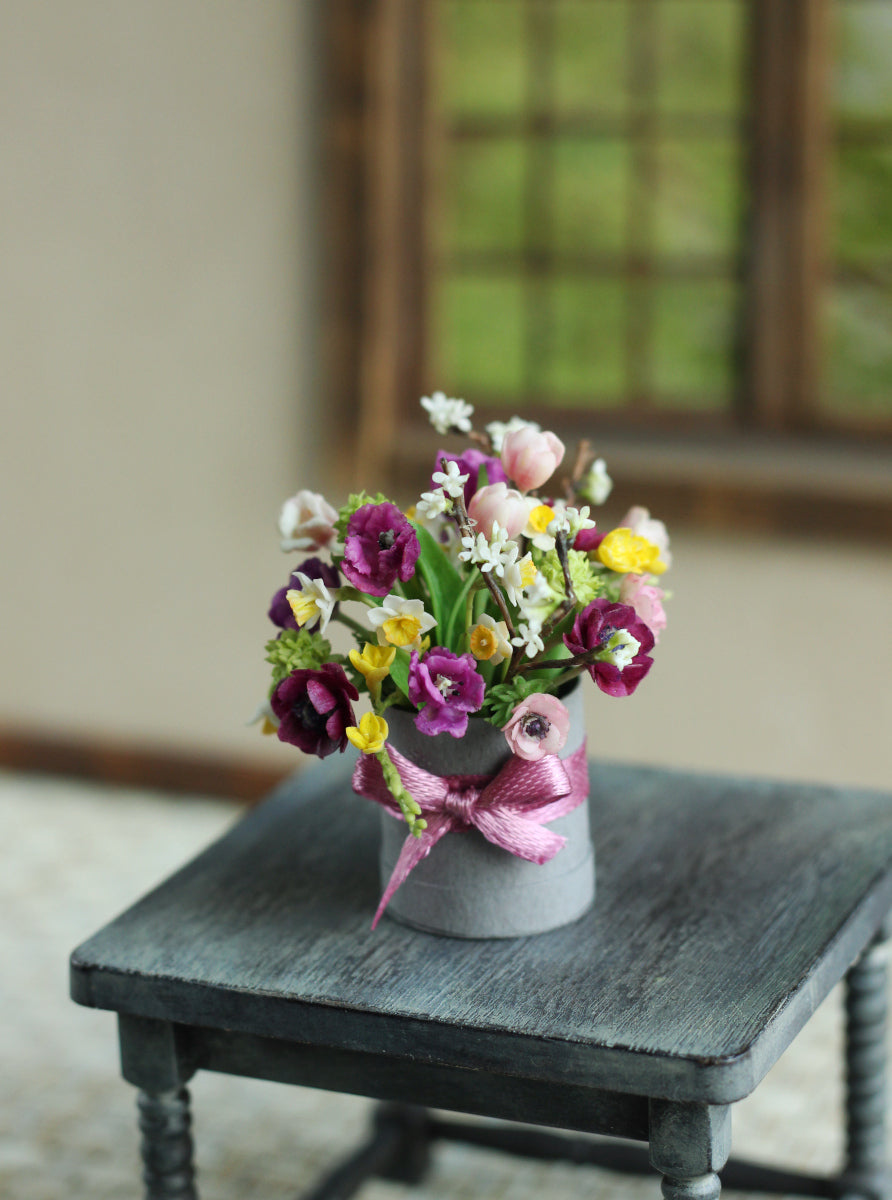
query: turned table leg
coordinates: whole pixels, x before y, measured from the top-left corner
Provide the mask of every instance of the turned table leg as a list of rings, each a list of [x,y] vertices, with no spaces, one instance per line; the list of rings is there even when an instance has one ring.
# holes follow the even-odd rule
[[[182,1029],[167,1022],[121,1014],[118,1019],[122,1070],[123,1077],[139,1089],[138,1105],[145,1200],[197,1200],[195,1181],[189,1093],[184,1085],[194,1072]]]
[[[887,962],[890,942],[884,940],[886,932],[882,932],[847,974],[845,991],[846,1127],[846,1162],[842,1178],[851,1183],[856,1193],[860,1183],[873,1194],[884,1195],[886,1190],[886,1033],[888,1009],[887,986]]]
[[[146,1200],[197,1200],[194,1177],[189,1096],[187,1089],[183,1088],[176,1091],[154,1094],[142,1091],[138,1095],[139,1125],[142,1135],[141,1148]]]
[[[662,1176],[662,1193],[666,1200],[719,1200],[721,1184],[717,1173],[726,1162],[730,1151],[731,1118],[730,1107],[701,1104],[651,1100],[650,1107],[649,1152],[651,1164]]]

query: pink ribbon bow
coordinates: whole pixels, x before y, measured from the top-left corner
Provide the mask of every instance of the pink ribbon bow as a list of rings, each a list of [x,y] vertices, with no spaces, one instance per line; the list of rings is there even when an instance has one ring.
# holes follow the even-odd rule
[[[447,832],[474,828],[494,844],[523,859],[541,864],[552,859],[565,844],[566,838],[542,827],[545,823],[571,812],[585,799],[589,790],[585,743],[565,761],[552,754],[531,762],[514,755],[495,776],[467,775],[440,776],[429,773],[387,746],[388,753],[406,788],[419,805],[428,825],[419,838],[408,834],[371,925],[374,930],[390,899],[412,870]],[[361,755],[351,778],[354,791],[399,815],[400,811],[386,784],[381,766],[373,755]]]

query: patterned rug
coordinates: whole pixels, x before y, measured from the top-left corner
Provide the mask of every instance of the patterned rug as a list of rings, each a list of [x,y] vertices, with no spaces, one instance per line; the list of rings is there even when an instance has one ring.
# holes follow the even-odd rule
[[[6,1200],[59,1200],[64,1197],[116,1200],[141,1196],[133,1091],[118,1075],[115,1020],[111,1014],[77,1007],[67,997],[67,959],[72,948],[238,818],[238,809],[220,800],[175,797],[130,789],[107,789],[49,779],[0,773],[0,827],[4,831],[0,894],[5,919],[0,934],[0,1195]],[[365,1135],[371,1105],[366,1100],[201,1073],[191,1082],[199,1186],[203,1200],[280,1200],[297,1197]],[[759,1089],[734,1109],[734,1142],[736,1155],[811,1171],[831,1171],[841,1155],[841,1014],[837,989]],[[523,1162],[499,1153],[451,1144],[436,1148],[431,1174],[416,1188],[372,1180],[361,1192],[362,1200],[471,1200],[571,1199],[641,1200],[660,1196],[656,1179],[632,1179],[584,1167]]]

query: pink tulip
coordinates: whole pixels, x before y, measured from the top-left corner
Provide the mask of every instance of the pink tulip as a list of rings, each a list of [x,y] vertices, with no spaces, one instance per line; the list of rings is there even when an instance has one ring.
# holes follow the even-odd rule
[[[501,460],[506,472],[522,491],[526,492],[543,484],[549,479],[564,457],[565,447],[555,434],[526,427],[507,434],[502,445]]]
[[[515,539],[522,531],[526,525],[529,509],[529,502],[515,489],[509,488],[503,481],[485,486],[477,491],[472,498],[469,507],[469,515],[477,524],[477,530],[483,533],[488,540],[492,537],[493,525],[496,521],[507,533],[509,539]]]
[[[658,643],[660,634],[666,628],[667,619],[663,604],[665,594],[662,588],[645,582],[646,576],[634,574],[627,574],[622,579],[619,592],[620,602],[631,606],[639,617],[650,629],[654,636],[654,642]]]
[[[503,729],[508,745],[516,756],[531,761],[539,760],[548,754],[557,754],[565,745],[569,731],[570,719],[567,708],[553,695],[534,693],[516,706],[510,719]]]

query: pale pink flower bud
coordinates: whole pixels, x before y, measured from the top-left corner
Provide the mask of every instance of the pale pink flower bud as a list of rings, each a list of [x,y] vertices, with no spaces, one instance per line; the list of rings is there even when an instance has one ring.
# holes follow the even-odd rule
[[[506,434],[501,451],[501,460],[507,474],[524,493],[539,486],[549,479],[563,459],[565,451],[563,443],[552,432],[541,432],[531,428],[523,428]]]
[[[645,576],[630,573],[623,576],[620,586],[619,597],[621,603],[631,606],[639,617],[650,629],[654,636],[654,643],[658,642],[660,634],[666,627],[667,619],[663,604],[665,593],[661,587],[647,583]]]
[[[534,693],[516,706],[510,719],[503,729],[508,745],[516,756],[531,761],[539,760],[548,754],[557,754],[565,745],[569,731],[570,717],[567,709],[554,695]]]
[[[660,552],[660,558],[667,568],[671,566],[671,556],[669,548],[669,535],[665,525],[662,521],[652,518],[648,509],[642,506],[633,506],[619,523],[619,527],[631,529],[633,533],[643,537],[657,546]]]
[[[469,507],[469,515],[477,524],[477,530],[483,533],[488,541],[492,537],[493,523],[497,522],[506,531],[509,540],[515,539],[526,526],[529,509],[529,502],[519,491],[508,487],[503,481],[479,488],[472,498]]]
[[[325,500],[321,494],[302,489],[283,503],[279,519],[279,528],[282,550],[318,550],[329,544],[335,536],[334,526],[339,514]]]

